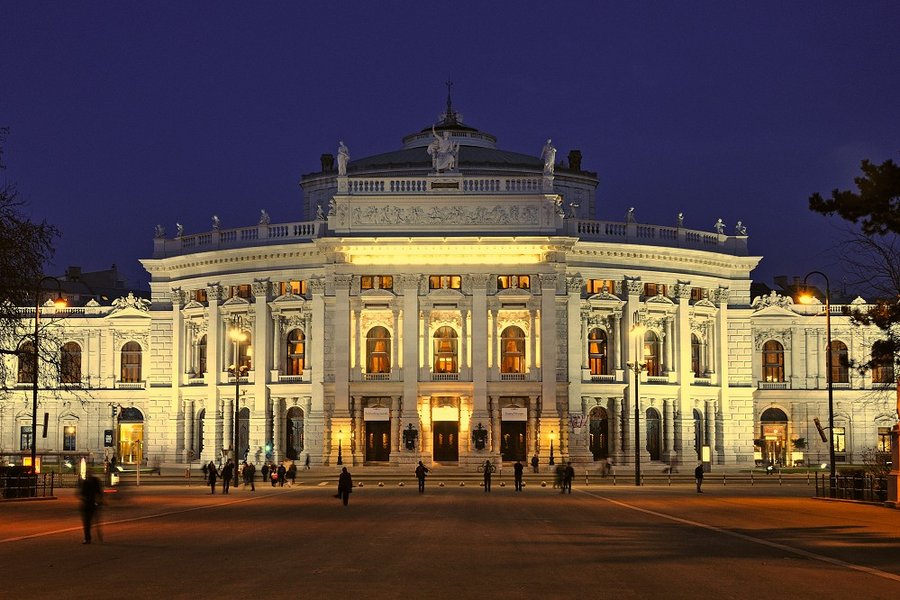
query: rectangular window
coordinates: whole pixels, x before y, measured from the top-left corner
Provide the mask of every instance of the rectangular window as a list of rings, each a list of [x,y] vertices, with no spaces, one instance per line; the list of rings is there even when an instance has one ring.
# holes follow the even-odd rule
[[[604,292],[604,290],[609,294],[615,294],[615,280],[593,279],[586,280],[586,290],[589,295],[599,294]]]
[[[704,289],[697,287],[691,287],[691,301],[698,301],[704,299]]]
[[[72,425],[68,425],[63,427],[63,451],[76,451],[76,426]]]
[[[663,296],[667,296],[667,287],[665,284],[649,283],[645,283],[644,290],[644,296],[650,297],[659,295]]]
[[[458,290],[461,289],[461,276],[455,275],[431,275],[429,278],[429,289],[454,289]]]
[[[236,291],[235,296],[245,299],[249,299],[251,296],[251,286],[248,284],[244,284],[236,286]]]
[[[25,425],[20,427],[20,450],[30,450],[32,447],[32,442],[33,438],[31,425]]]
[[[360,286],[361,290],[383,289],[387,289],[389,290],[393,288],[393,277],[385,275],[367,275],[360,277]]]
[[[880,452],[891,453],[891,427],[878,427],[878,443],[876,449]]]
[[[845,441],[845,428],[836,426],[833,430],[833,435],[834,451],[837,453],[842,453],[846,452]]]
[[[198,302],[203,303],[207,302],[207,289],[199,289],[194,291],[194,300]]]
[[[280,282],[280,295],[285,295],[289,293],[293,295],[306,295],[307,289],[307,282],[304,280],[290,280],[292,281]]]
[[[510,289],[514,288],[525,289],[530,289],[530,276],[526,275],[502,275],[497,278],[498,289]]]

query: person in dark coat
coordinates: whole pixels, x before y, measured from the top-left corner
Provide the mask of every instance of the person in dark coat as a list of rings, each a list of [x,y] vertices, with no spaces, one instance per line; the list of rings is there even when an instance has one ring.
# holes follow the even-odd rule
[[[345,506],[348,506],[349,495],[352,491],[352,478],[346,467],[343,467],[339,477],[337,498],[340,498]]]
[[[210,486],[211,490],[211,494],[214,494],[216,486],[218,475],[218,471],[214,463],[211,460],[207,466],[208,476],[208,482]]]
[[[484,470],[483,478],[484,480],[484,492],[491,492],[491,481],[493,466],[490,461],[491,460],[486,460],[483,466]]]
[[[572,488],[572,482],[574,478],[575,474],[574,468],[572,467],[571,462],[567,462],[564,473],[563,486],[563,491],[571,494]]]
[[[221,474],[223,482],[223,494],[229,494],[229,490],[234,473],[235,464],[230,460],[228,460],[222,470]]]
[[[297,469],[296,465],[292,460],[290,465],[286,472],[286,476],[289,481],[291,486],[295,485]]]
[[[704,475],[704,470],[701,462],[695,469],[694,474],[696,483],[696,487],[697,493],[702,493],[701,489],[703,481]]]
[[[256,469],[254,464],[251,462],[245,464],[243,471],[243,475],[245,486],[249,484],[251,488],[251,491],[255,491],[255,471]]]
[[[91,527],[97,513],[99,505],[102,503],[102,490],[100,480],[92,474],[88,474],[87,476],[81,483],[78,490],[78,495],[80,503],[79,508],[81,515],[83,530],[83,544],[91,544]],[[103,542],[98,519],[97,524],[98,539]]]
[[[514,475],[515,491],[522,491],[522,483],[523,473],[524,467],[521,462],[517,460],[514,466]]]
[[[418,487],[419,493],[424,493],[425,487],[425,479],[429,469],[423,465],[422,461],[419,461],[417,466],[415,470],[415,474],[418,481]]]
[[[534,473],[538,473],[539,461],[538,457],[535,453],[532,458],[531,460],[531,464]]]
[[[283,463],[278,465],[277,472],[277,480],[280,487],[284,487],[285,482],[286,478],[286,469]]]
[[[267,477],[269,473],[269,466],[268,462],[264,462],[264,463],[261,469],[261,476],[263,481],[266,481]]]

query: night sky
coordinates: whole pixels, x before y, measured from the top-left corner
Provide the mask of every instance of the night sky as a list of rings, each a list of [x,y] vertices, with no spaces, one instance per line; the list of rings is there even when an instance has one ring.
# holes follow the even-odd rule
[[[115,263],[134,282],[147,279],[137,259],[151,256],[154,224],[163,224],[171,238],[178,220],[188,234],[211,230],[211,215],[219,215],[223,229],[254,224],[264,208],[275,223],[303,220],[299,177],[319,169],[319,156],[345,141],[353,159],[400,148],[400,137],[432,124],[444,108],[448,75],[453,81],[453,104],[468,124],[496,135],[501,148],[537,156],[549,136],[564,158],[572,148],[583,151],[583,168],[599,173],[598,219],[621,221],[631,205],[639,222],[674,225],[677,212],[685,212],[685,227],[708,230],[720,216],[731,231],[737,219],[747,225],[752,253],[765,257],[753,278],[770,283],[775,274],[802,275],[817,268],[841,277],[833,249],[846,230],[842,222],[809,212],[806,201],[812,192],[851,187],[861,159],[900,160],[900,2],[514,2],[71,3],[0,1],[0,126],[10,127],[0,179],[17,183],[32,219],[52,221],[63,232],[50,273],[60,275],[70,264],[97,271]]]

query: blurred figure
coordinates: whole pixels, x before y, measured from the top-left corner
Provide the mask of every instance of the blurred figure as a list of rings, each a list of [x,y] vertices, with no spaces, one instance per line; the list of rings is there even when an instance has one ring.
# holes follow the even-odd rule
[[[524,467],[521,462],[517,460],[514,466],[514,475],[515,491],[519,492],[522,491],[522,485],[523,473]]]
[[[210,460],[206,468],[208,475],[208,483],[211,489],[211,494],[214,494],[219,473],[214,463]]]
[[[338,488],[338,494],[334,497],[340,498],[345,506],[348,506],[349,495],[352,491],[352,478],[346,467],[343,467],[339,477]]]
[[[245,464],[243,471],[243,477],[245,486],[249,484],[251,491],[255,491],[255,465],[251,462]]]
[[[83,544],[91,544],[91,527],[96,517],[97,523],[97,535],[102,543],[102,536],[99,523],[99,518],[97,515],[99,507],[102,502],[102,489],[100,481],[94,474],[88,474],[79,486],[78,493],[80,504],[79,508],[81,515],[83,527]]]
[[[418,489],[419,493],[424,493],[425,489],[425,479],[429,469],[425,467],[422,461],[419,461],[417,466],[415,470],[415,474],[418,481]]]
[[[222,470],[221,474],[223,482],[223,494],[229,494],[229,490],[234,473],[235,465],[232,460],[229,459],[226,463]]]

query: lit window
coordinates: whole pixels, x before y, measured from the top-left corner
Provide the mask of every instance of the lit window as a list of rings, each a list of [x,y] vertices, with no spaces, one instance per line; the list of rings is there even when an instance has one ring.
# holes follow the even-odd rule
[[[63,451],[76,451],[76,426],[72,425],[68,425],[63,427]]]
[[[126,383],[137,383],[141,381],[142,348],[137,342],[127,342],[122,348],[121,353],[121,370],[120,381]]]
[[[588,335],[588,349],[590,373],[593,375],[600,375],[607,374],[608,340],[606,331],[596,328],[590,331]]]
[[[525,374],[525,334],[519,327],[511,326],[503,330],[501,334],[501,373],[510,373]]]
[[[199,289],[194,291],[194,300],[200,303],[204,303],[207,302],[207,289]]]
[[[784,348],[780,342],[774,340],[770,340],[764,343],[762,354],[762,360],[763,380],[766,382],[784,382],[785,378],[784,367]]]
[[[461,289],[461,276],[455,275],[431,275],[429,278],[429,289]]]
[[[280,295],[290,294],[304,296],[307,292],[307,282],[304,280],[290,280],[292,281],[280,282]]]
[[[663,296],[667,296],[667,287],[665,284],[649,283],[645,283],[644,288],[644,296],[650,297],[659,295]]]
[[[698,301],[703,299],[705,290],[703,288],[695,287],[691,287],[691,301]]]
[[[660,340],[654,331],[646,331],[644,338],[644,360],[648,376],[660,376],[661,372],[661,365],[660,361],[661,351],[661,347]]]
[[[385,275],[367,275],[360,277],[360,287],[362,290],[383,289],[393,289],[393,277]]]
[[[301,376],[305,367],[305,337],[303,332],[299,329],[293,329],[288,334],[287,339],[286,370],[285,375]]]
[[[498,289],[510,289],[514,288],[525,289],[530,289],[530,276],[526,275],[502,275],[497,278]]]
[[[436,373],[458,373],[457,360],[458,337],[456,332],[453,328],[446,326],[442,326],[435,332],[433,341],[434,347],[434,358],[433,371]]]
[[[367,373],[389,373],[391,369],[390,358],[391,337],[389,332],[386,328],[379,326],[373,328],[367,333],[366,348]]]
[[[839,427],[835,426],[833,430],[833,437],[834,451],[841,453],[847,452],[846,451],[845,427]]]
[[[876,449],[880,452],[891,453],[891,427],[878,427],[878,443]]]
[[[586,280],[586,290],[589,295],[599,294],[605,292],[609,294],[615,294],[615,280],[593,279]]]

